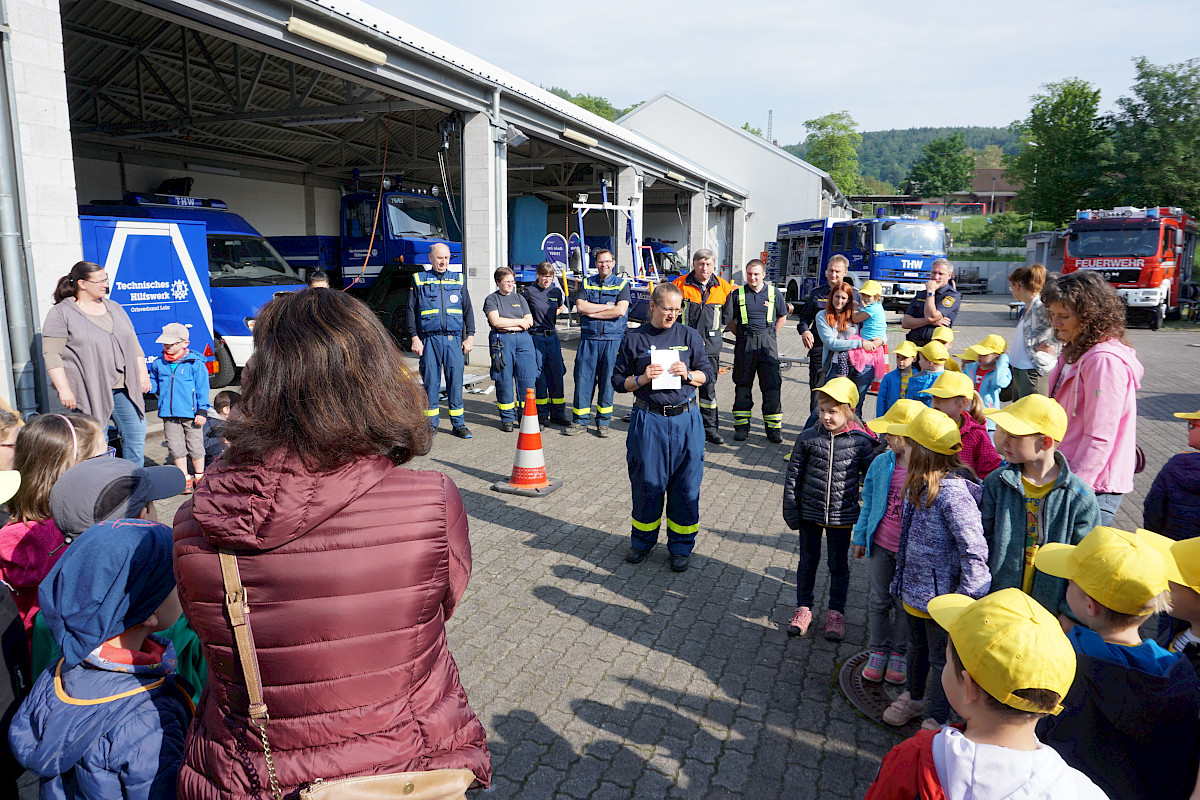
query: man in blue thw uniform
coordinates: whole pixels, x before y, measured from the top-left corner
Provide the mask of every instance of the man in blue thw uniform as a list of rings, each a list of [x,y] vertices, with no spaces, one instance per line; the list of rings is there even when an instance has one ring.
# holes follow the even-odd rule
[[[446,380],[448,406],[454,435],[466,439],[473,437],[463,420],[463,377],[466,355],[473,349],[474,321],[463,273],[448,271],[451,255],[448,245],[439,242],[429,249],[432,271],[414,274],[407,314],[408,329],[412,332],[411,348],[420,358],[420,373],[427,393],[428,403],[426,413],[433,431],[437,432],[439,413],[439,391],[443,372]]]
[[[935,331],[940,327],[951,328],[961,307],[962,295],[955,288],[953,277],[954,267],[946,258],[939,258],[932,263],[930,279],[926,284],[925,290],[918,292],[911,302],[902,319],[902,328],[908,331],[907,339],[920,348],[931,340]]]
[[[537,405],[540,423],[544,425],[548,422],[560,425],[569,425],[570,421],[566,415],[564,378],[565,374],[565,364],[562,357],[560,341],[556,330],[557,316],[566,303],[564,291],[555,279],[554,266],[549,262],[543,262],[538,266],[536,283],[525,289],[523,293],[533,318],[533,326],[530,330],[537,355],[538,376],[535,384]]]
[[[627,326],[626,321],[630,300],[629,281],[612,273],[616,259],[610,250],[600,249],[592,253],[598,274],[582,279],[573,298],[574,305],[580,314],[581,335],[574,367],[574,423],[563,430],[564,435],[572,435],[586,430],[590,421],[592,398],[596,392],[597,432],[602,438],[609,435],[613,405],[613,389],[610,382],[618,348]]]
[[[781,291],[765,284],[765,265],[761,260],[753,259],[745,267],[746,285],[738,288],[728,297],[725,315],[736,338],[733,372],[735,399],[733,408],[735,441],[745,441],[748,436],[753,405],[753,384],[757,375],[761,389],[766,437],[773,443],[782,443],[781,370],[778,356],[777,335],[785,323],[788,311],[787,303]]]
[[[697,388],[713,380],[713,370],[704,339],[695,329],[676,323],[683,309],[683,292],[671,282],[656,285],[649,304],[649,322],[626,333],[618,352],[611,386],[618,391],[636,394],[627,439],[627,465],[632,491],[631,546],[625,560],[635,564],[643,562],[657,542],[665,500],[668,550],[672,572],[686,571],[699,525],[699,497],[702,480],[705,438],[704,425],[697,402]],[[668,375],[680,378],[680,388],[654,388],[654,379]],[[672,351],[677,357],[666,366],[653,358],[652,352]]]

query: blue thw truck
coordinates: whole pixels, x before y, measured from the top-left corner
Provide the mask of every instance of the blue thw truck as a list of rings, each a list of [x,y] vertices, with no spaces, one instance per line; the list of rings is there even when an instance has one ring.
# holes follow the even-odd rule
[[[768,275],[775,269],[789,303],[801,300],[824,279],[824,272],[829,259],[836,254],[844,255],[850,263],[846,279],[857,286],[869,279],[878,281],[884,288],[883,302],[886,308],[902,310],[928,280],[933,260],[947,256],[944,223],[910,217],[886,217],[881,215],[871,219],[841,219],[821,218],[779,224],[777,235],[778,263],[768,265]]]
[[[105,266],[111,283],[111,297],[128,311],[148,360],[159,356],[162,347],[154,342],[166,322],[182,322],[192,332],[189,348],[208,357],[211,387],[227,386],[252,354],[253,320],[259,309],[278,294],[305,288],[298,274],[246,220],[229,210],[221,200],[143,193],[127,195],[122,201],[99,201],[79,207],[85,259]]]

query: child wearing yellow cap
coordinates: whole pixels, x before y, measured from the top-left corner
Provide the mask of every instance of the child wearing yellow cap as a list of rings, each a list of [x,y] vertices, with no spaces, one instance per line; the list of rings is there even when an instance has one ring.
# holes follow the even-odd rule
[[[947,633],[946,662],[940,679],[949,701],[966,724],[919,733],[891,750],[882,762],[878,776],[866,795],[866,800],[925,798],[1026,798],[1030,800],[1100,800],[1107,796],[1085,775],[1069,766],[1059,754],[1039,741],[1035,729],[1041,719],[1059,713],[1075,673],[1076,656],[1055,617],[1017,589],[1006,589],[975,600],[960,594],[939,595],[929,602],[929,613]]]
[[[1061,754],[1067,763],[1085,773],[1112,798],[1189,797],[1197,776],[1197,746],[1200,742],[1200,681],[1190,663],[1150,640],[1143,641],[1138,629],[1153,614],[1170,610],[1167,558],[1162,554],[1157,535],[1098,526],[1076,546],[1048,543],[1036,552],[1035,567],[1042,572],[1068,580],[1066,601],[1078,621],[1067,633],[1078,659],[1077,675],[1065,701],[1063,714],[1039,724],[1038,735]]]
[[[931,341],[918,349],[918,365],[920,371],[909,380],[907,390],[904,397],[922,402],[926,405],[931,407],[931,397],[921,392],[931,386],[945,370],[945,366],[949,359],[949,352],[945,345],[937,341]]]
[[[987,410],[988,419],[996,424],[995,442],[999,453],[1006,463],[985,478],[981,508],[983,529],[989,544],[989,563],[993,589],[1020,588],[1054,613],[1067,613],[1065,580],[1034,570],[1034,555],[1046,543],[1078,544],[1100,522],[1099,507],[1092,489],[1076,476],[1056,446],[1066,431],[1067,415],[1055,399],[1032,393],[1001,410]]]
[[[989,334],[980,343],[970,348],[976,355],[976,362],[963,365],[963,372],[972,379],[975,390],[981,398],[985,408],[1000,408],[1002,404],[1000,397],[1001,392],[1010,385],[1013,379],[1006,342],[1003,337],[996,334]],[[994,430],[994,426],[988,423],[988,430]]]
[[[1144,502],[1144,526],[1173,540],[1181,540],[1200,536],[1200,452],[1179,453],[1168,460],[1155,478]],[[1194,450],[1200,451],[1200,411],[1192,412],[1176,412],[1173,416],[1187,421],[1188,437],[1188,446]]]
[[[1181,654],[1200,675],[1200,585],[1200,538],[1189,539],[1176,542],[1161,536],[1161,545],[1167,558],[1168,578],[1170,593],[1172,625],[1165,631],[1161,630],[1157,641],[1170,652]]]
[[[884,712],[882,720],[898,727],[924,714],[923,728],[941,728],[948,721],[949,707],[939,677],[944,661],[946,645],[945,631],[935,624],[926,609],[930,599],[942,593],[955,592],[978,599],[989,591],[991,577],[987,567],[987,544],[983,535],[978,504],[982,486],[963,476],[964,468],[957,454],[962,446],[957,425],[940,411],[926,408],[909,423],[889,425],[887,433],[907,437],[910,454],[904,492],[901,537],[890,593],[900,598],[909,617],[909,642],[906,691]]]
[[[963,464],[971,468],[980,479],[984,478],[1000,465],[1001,460],[986,429],[983,404],[969,377],[965,373],[944,371],[929,388],[922,390],[922,394],[930,396],[932,407],[944,413],[958,424],[962,445],[959,456]]]
[[[880,382],[877,394],[876,417],[883,417],[896,401],[906,397],[909,380],[916,372],[915,365],[918,353],[917,347],[911,342],[904,340],[893,353],[895,368],[884,375]]]
[[[852,534],[855,559],[869,556],[870,585],[868,601],[868,630],[870,655],[862,673],[864,680],[877,683],[882,680],[902,686],[906,681],[906,653],[908,637],[907,615],[899,598],[890,592],[901,536],[904,487],[906,481],[909,449],[906,438],[886,433],[891,425],[912,422],[926,407],[915,401],[902,399],[895,402],[885,415],[866,424],[873,432],[886,438],[889,449],[875,458],[867,472],[862,491],[863,505]]]
[[[786,471],[783,498],[783,516],[789,528],[799,531],[800,551],[797,569],[797,605],[788,627],[790,636],[805,636],[813,620],[814,590],[817,570],[820,560],[822,539],[826,539],[827,561],[830,573],[829,599],[824,628],[825,639],[842,641],[845,630],[844,615],[849,586],[848,553],[852,528],[859,516],[859,485],[873,458],[877,441],[858,425],[853,406],[860,400],[853,380],[843,376],[832,379],[818,389],[818,423],[802,431],[795,444]]]

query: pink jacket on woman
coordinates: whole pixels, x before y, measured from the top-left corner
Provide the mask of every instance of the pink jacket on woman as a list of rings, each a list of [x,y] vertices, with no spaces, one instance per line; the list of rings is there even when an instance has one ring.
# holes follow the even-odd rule
[[[175,567],[183,609],[203,645],[210,672],[188,740],[177,789],[182,800],[239,800],[268,795],[267,772],[258,732],[248,724],[246,690],[222,604],[223,592],[217,546],[235,551],[247,598],[270,719],[268,734],[280,783],[286,794],[309,782],[378,773],[469,767],[485,786],[492,772],[483,728],[469,705],[447,645],[445,625],[467,587],[472,564],[467,520],[457,486],[444,474],[401,469],[382,457],[361,459],[331,473],[312,474],[297,461],[278,458],[246,468],[218,461],[175,517]]]
[[[1067,432],[1059,447],[1074,473],[1096,492],[1124,494],[1132,491],[1136,453],[1137,391],[1144,372],[1133,348],[1111,338],[1088,349],[1074,364],[1067,364],[1064,357],[1060,356],[1048,379],[1052,397],[1062,405],[1068,416]]]

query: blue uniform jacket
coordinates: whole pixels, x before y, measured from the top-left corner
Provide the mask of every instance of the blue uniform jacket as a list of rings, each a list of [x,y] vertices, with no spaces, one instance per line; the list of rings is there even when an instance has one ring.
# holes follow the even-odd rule
[[[60,674],[61,660],[43,672],[14,718],[8,735],[12,750],[18,762],[41,777],[40,797],[44,800],[173,800],[191,713],[190,699],[173,675],[155,676],[105,671],[84,663]]]
[[[170,363],[159,357],[148,366],[148,370],[153,392],[158,395],[158,414],[160,418],[192,418],[199,414],[205,414],[210,406],[209,395],[210,383],[204,359],[189,350],[178,362]]]
[[[467,286],[462,272],[453,272],[449,269],[439,274],[435,269],[413,275],[413,288],[410,293],[406,318],[410,335],[421,337],[442,334],[472,336],[476,333]]]
[[[617,303],[623,300],[630,303],[629,280],[614,273],[602,280],[597,274],[583,278],[571,300],[572,304],[579,299],[598,304]],[[620,341],[626,331],[628,314],[612,320],[598,320],[580,314],[581,337],[596,340]]]
[[[643,374],[650,363],[650,349],[678,351],[680,361],[684,362],[691,371],[700,371],[705,374],[707,383],[715,380],[712,367],[707,355],[703,339],[694,329],[677,322],[667,328],[660,329],[646,323],[626,333],[618,350],[611,382],[616,392],[627,392],[625,381],[630,376]],[[644,382],[634,392],[636,397],[651,404],[661,406],[679,405],[686,402],[696,394],[697,389],[681,379],[680,389],[652,390],[652,382]]]

